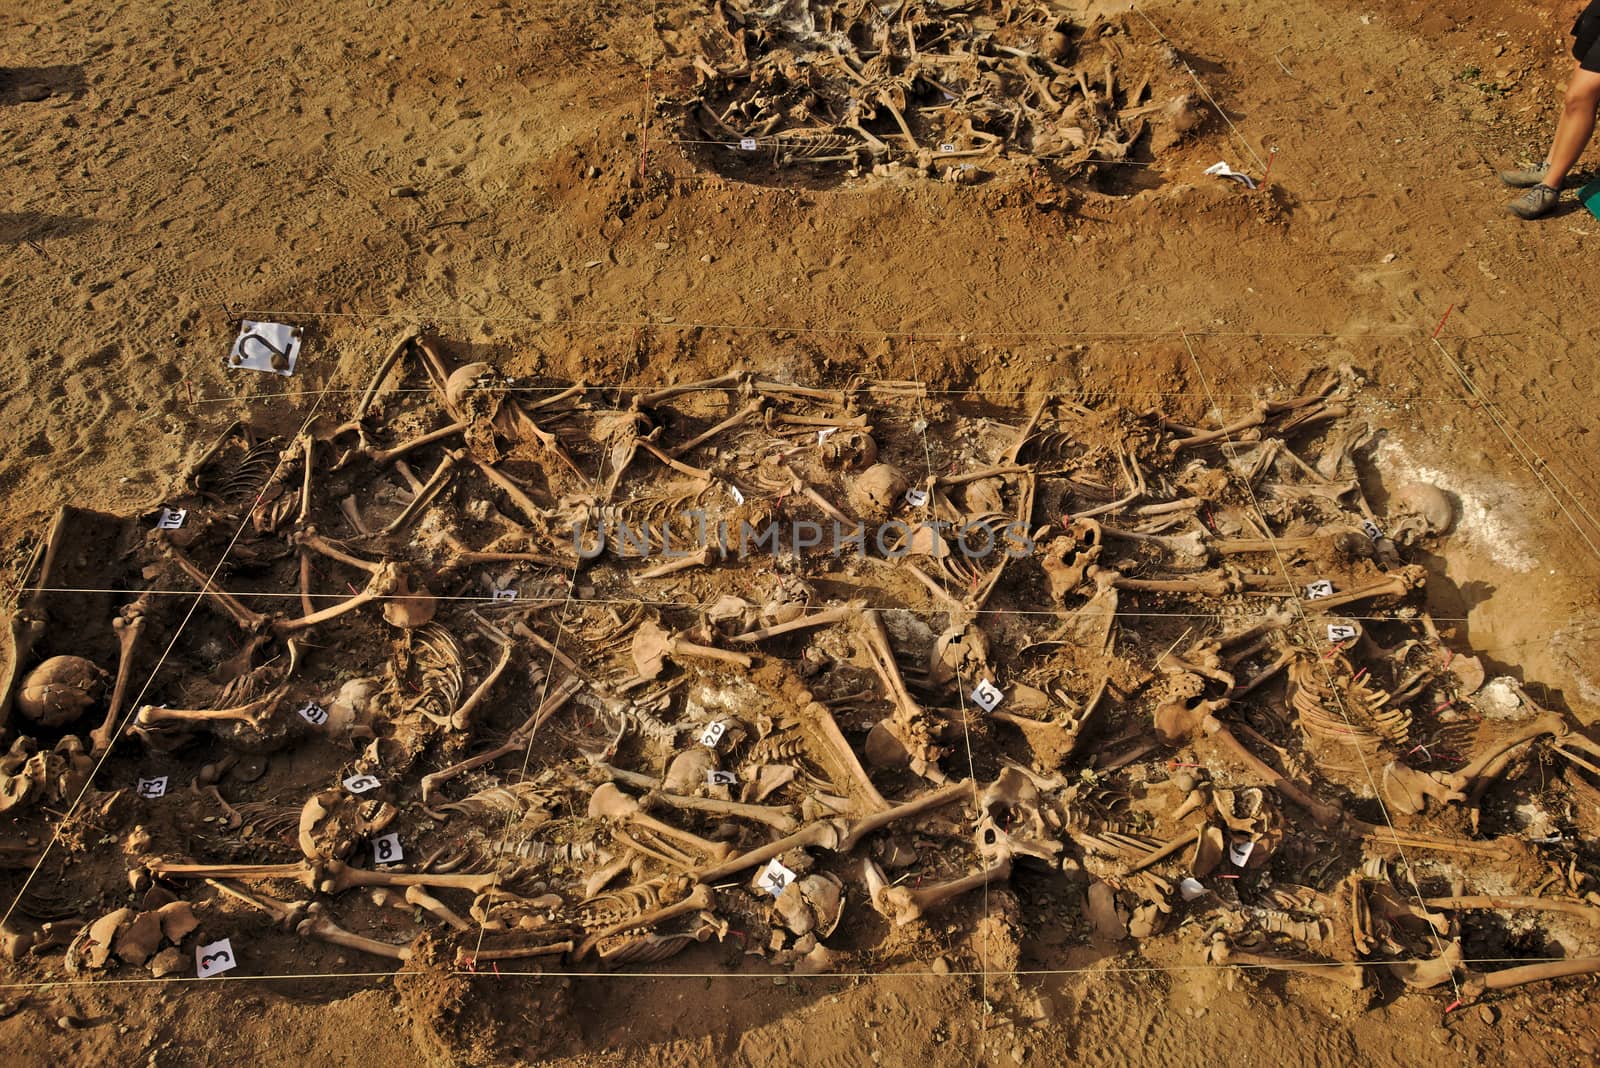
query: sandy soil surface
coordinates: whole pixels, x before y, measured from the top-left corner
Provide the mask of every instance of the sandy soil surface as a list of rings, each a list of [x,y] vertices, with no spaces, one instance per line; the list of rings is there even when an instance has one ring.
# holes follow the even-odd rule
[[[1192,412],[1347,361],[1368,370],[1386,420],[1385,464],[1452,488],[1464,505],[1457,528],[1428,560],[1430,608],[1490,663],[1587,725],[1600,719],[1600,662],[1590,644],[1600,543],[1593,463],[1600,284],[1584,255],[1600,223],[1575,205],[1536,225],[1507,216],[1495,168],[1539,158],[1558,109],[1574,0],[1538,5],[1452,0],[1362,6],[1345,0],[1093,3],[1151,48],[1163,37],[1192,68],[1214,108],[1206,126],[1147,165],[1064,186],[1009,180],[962,185],[898,176],[788,185],[743,181],[702,168],[678,118],[655,108],[693,57],[698,4],[456,3],[206,4],[176,0],[114,7],[67,3],[0,6],[0,134],[8,151],[0,230],[0,284],[8,327],[0,341],[0,546],[16,546],[64,502],[128,515],[160,506],[177,476],[236,417],[292,425],[360,390],[396,335],[426,324],[461,356],[492,359],[509,373],[612,383],[674,382],[739,367],[797,380],[855,370],[979,399],[1056,388],[1186,398]],[[1157,949],[1107,953],[1068,938],[1024,948],[1021,976],[973,971],[934,952],[855,976],[466,977],[441,967],[328,979],[317,975],[366,962],[317,953],[231,984],[94,981],[4,988],[0,1039],[15,1064],[72,1059],[177,1064],[320,1058],[339,1063],[985,1064],[1084,1063],[1580,1063],[1596,1055],[1593,979],[1540,985],[1462,1010],[1433,995],[1362,1000],[1310,978],[1202,969]],[[222,365],[240,316],[303,326],[306,356],[294,378],[242,377]],[[1201,173],[1220,158],[1264,180],[1256,193]]]

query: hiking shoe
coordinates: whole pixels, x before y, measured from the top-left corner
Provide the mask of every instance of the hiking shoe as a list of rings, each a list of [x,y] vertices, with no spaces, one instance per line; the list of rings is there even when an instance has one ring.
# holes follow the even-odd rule
[[[1508,170],[1499,172],[1499,178],[1505,185],[1516,188],[1525,188],[1535,186],[1542,183],[1549,170],[1549,163],[1545,162],[1535,167],[1517,170]]]
[[[1531,220],[1543,217],[1551,213],[1556,207],[1560,198],[1560,192],[1545,185],[1540,184],[1532,187],[1522,196],[1508,205],[1508,210],[1522,219]]]

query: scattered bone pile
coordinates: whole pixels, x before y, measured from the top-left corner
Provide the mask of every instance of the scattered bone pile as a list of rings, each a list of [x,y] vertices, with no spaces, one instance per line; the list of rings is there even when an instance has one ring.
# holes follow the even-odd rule
[[[641,968],[684,953],[691,968],[829,971],[957,954],[968,967],[1011,972],[1042,930],[1115,949],[1157,942],[1219,965],[1293,969],[1358,990],[1415,987],[1462,996],[1596,970],[1600,745],[1479,660],[1421,608],[1426,572],[1403,556],[1450,524],[1450,500],[1428,486],[1406,486],[1375,511],[1357,471],[1373,432],[1359,419],[1359,377],[1346,367],[1235,415],[1129,408],[1095,395],[1034,396],[1022,411],[929,396],[919,384],[861,378],[807,387],[741,373],[649,391],[503,378],[483,362],[457,366],[427,337],[404,338],[342,421],[322,419],[286,436],[235,424],[173,489],[181,526],[65,508],[23,561],[2,700],[10,750],[0,766],[8,955],[41,973],[194,973],[194,948],[227,937],[243,962],[290,958],[293,972],[349,970],[372,958],[547,969]]]
[[[664,110],[685,116],[685,137],[714,147],[698,155],[719,170],[749,177],[752,168],[803,168],[812,175],[906,168],[968,183],[1007,160],[1015,165],[1043,164],[1057,179],[1083,176],[1099,164],[1116,164],[1160,153],[1200,125],[1204,116],[1188,94],[1178,57],[1151,33],[1135,38],[1124,18],[1078,17],[1043,5],[838,2],[834,0],[781,0],[766,6],[721,0],[710,15],[693,71],[693,89],[662,101]]]

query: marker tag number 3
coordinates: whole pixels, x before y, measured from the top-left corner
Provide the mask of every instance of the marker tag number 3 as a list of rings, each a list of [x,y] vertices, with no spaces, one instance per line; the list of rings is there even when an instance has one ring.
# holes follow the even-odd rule
[[[197,974],[199,978],[208,978],[234,969],[237,964],[229,939],[223,939],[215,942],[197,947],[196,954]]]

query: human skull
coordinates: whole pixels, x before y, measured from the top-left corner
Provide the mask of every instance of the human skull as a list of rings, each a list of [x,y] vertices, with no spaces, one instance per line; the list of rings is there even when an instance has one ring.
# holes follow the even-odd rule
[[[877,519],[887,516],[909,487],[907,479],[896,467],[885,463],[877,463],[866,469],[849,487],[849,501],[863,519]]]
[[[60,727],[74,721],[88,708],[98,703],[104,695],[107,674],[92,662],[79,656],[64,655],[50,658],[33,669],[24,680],[17,697],[17,707],[26,717],[43,726]]]

